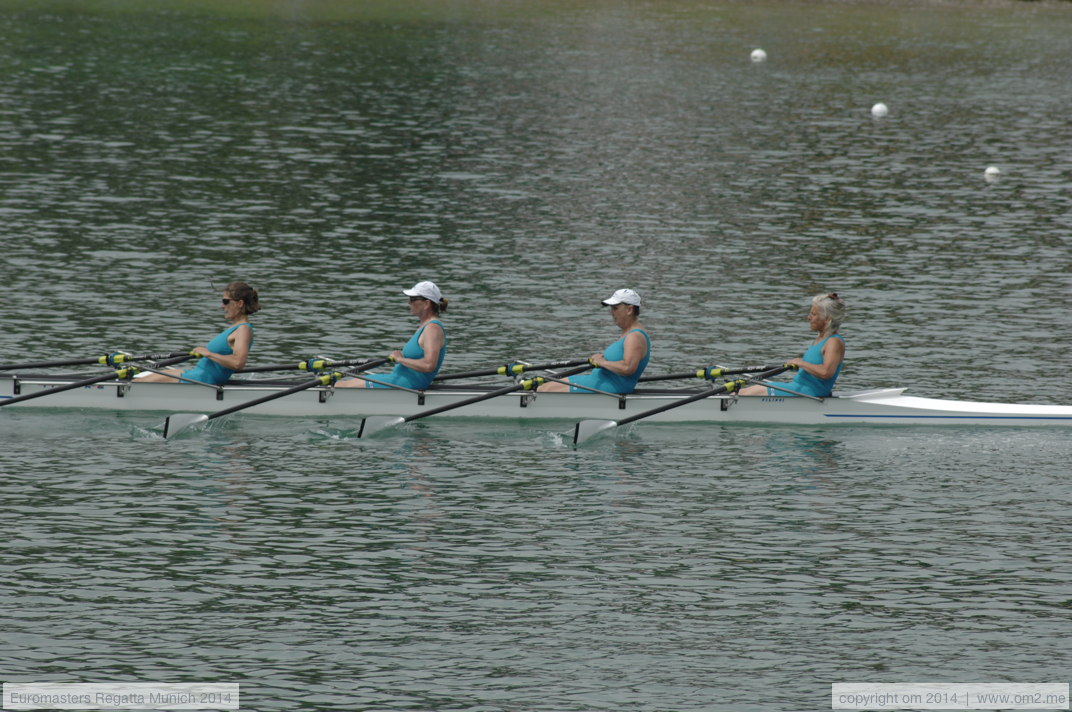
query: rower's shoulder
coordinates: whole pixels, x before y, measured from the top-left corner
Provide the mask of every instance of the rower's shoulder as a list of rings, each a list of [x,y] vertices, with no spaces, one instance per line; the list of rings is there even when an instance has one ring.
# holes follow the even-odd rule
[[[436,334],[445,336],[446,332],[446,329],[442,322],[433,319],[420,326],[418,329],[421,339],[427,334]]]
[[[835,353],[844,354],[846,347],[844,340],[840,334],[833,334],[825,340],[822,348],[824,352],[828,348]]]

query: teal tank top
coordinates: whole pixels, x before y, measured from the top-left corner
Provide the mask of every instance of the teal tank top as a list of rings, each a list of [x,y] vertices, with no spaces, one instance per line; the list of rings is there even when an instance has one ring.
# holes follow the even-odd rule
[[[631,393],[635,388],[650,359],[651,351],[651,342],[647,334],[641,329],[632,329],[607,347],[602,354],[607,361],[621,361],[624,357],[624,349],[625,341],[629,334],[636,330],[644,336],[647,346],[645,354],[634,372],[627,376],[620,375],[604,368],[595,368],[590,373],[572,376],[567,379],[571,384],[582,385],[608,392],[624,394]],[[575,388],[571,385],[570,392],[585,392],[584,388]]]
[[[826,397],[830,396],[844,361],[838,365],[833,377],[826,379],[821,379],[801,369],[797,371],[795,377],[786,387],[796,392],[817,397]],[[823,363],[822,349],[827,340],[831,338],[837,338],[844,341],[840,334],[834,334],[812,345],[804,352],[802,359],[806,362],[819,365]],[[790,395],[781,391],[776,391],[775,394],[781,396]]]
[[[411,359],[419,359],[424,357],[425,353],[419,342],[420,337],[428,324],[436,323],[444,330],[444,341],[434,370],[428,373],[417,371],[397,362],[391,372],[382,376],[378,375],[372,376],[385,383],[391,383],[417,390],[423,390],[429,387],[442,366],[447,349],[448,340],[445,326],[438,319],[433,319],[416,331],[402,349],[403,357]],[[387,388],[391,386],[371,382],[367,383],[371,387]]]
[[[228,381],[233,372],[212,360],[206,357],[201,357],[194,368],[185,371],[180,375],[191,380],[214,385],[220,385]],[[250,346],[252,350],[253,338],[253,327],[247,321],[230,327],[219,334],[206,344],[207,350],[224,355],[232,355],[233,351],[228,341],[230,334],[240,327],[248,326],[250,330]]]

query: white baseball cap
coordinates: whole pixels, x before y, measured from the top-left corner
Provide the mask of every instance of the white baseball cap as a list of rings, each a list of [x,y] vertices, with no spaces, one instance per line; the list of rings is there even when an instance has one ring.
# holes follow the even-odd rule
[[[404,294],[410,297],[420,297],[428,299],[438,304],[442,302],[442,295],[440,290],[435,283],[428,281],[422,281],[415,284],[413,288],[401,290]]]
[[[610,306],[622,303],[639,307],[641,304],[641,298],[639,294],[633,290],[629,289],[619,289],[613,293],[611,297],[602,301],[602,305]]]

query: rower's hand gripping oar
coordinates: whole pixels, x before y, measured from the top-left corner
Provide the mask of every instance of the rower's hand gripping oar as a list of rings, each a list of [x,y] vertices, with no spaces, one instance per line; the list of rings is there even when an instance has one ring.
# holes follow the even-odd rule
[[[110,373],[82,380],[43,390],[37,391],[0,401],[0,408],[28,400],[111,380],[129,380],[141,370],[135,366],[129,366]],[[156,364],[161,367],[175,364],[196,356],[197,355],[188,353],[176,357],[160,361]]]
[[[769,370],[749,379],[739,379],[706,389],[694,395],[618,420],[606,420],[592,419],[580,421],[575,425],[573,441],[575,445],[581,444],[596,434],[652,416],[690,403],[723,393],[731,393],[739,390],[751,380],[762,380],[770,378],[788,370],[796,370],[795,366],[787,364]]]
[[[374,433],[409,422],[469,405],[502,395],[523,390],[532,390],[545,381],[543,376],[524,380],[518,383],[495,390],[457,402],[426,410],[407,416],[369,416],[363,419],[357,434],[358,438],[368,437]],[[555,379],[561,379],[582,372],[594,366],[588,361],[583,361],[583,365],[555,374]]]
[[[0,371],[15,370],[24,370],[81,365],[96,365],[115,366],[136,361],[158,361],[183,356],[187,356],[187,352],[181,351],[161,354],[150,354],[134,355],[122,352],[115,352],[98,357],[51,361],[30,362],[17,364],[0,365]]]
[[[210,414],[180,413],[174,414],[166,418],[163,427],[163,438],[169,439],[193,425],[246,409],[283,397],[318,386],[329,386],[344,375],[338,371],[322,374],[311,380],[272,394],[236,405]],[[388,362],[390,358],[383,358],[365,362],[350,372],[356,372],[373,368]]]

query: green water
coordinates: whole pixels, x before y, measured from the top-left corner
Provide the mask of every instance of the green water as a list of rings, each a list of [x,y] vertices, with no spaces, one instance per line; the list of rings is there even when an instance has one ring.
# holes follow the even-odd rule
[[[83,356],[116,349],[157,352],[204,344],[220,327],[217,286],[240,277],[262,291],[253,362],[293,361],[313,355],[384,356],[413,331],[400,289],[430,277],[450,296],[448,370],[589,355],[617,336],[597,301],[622,285],[641,291],[654,342],[653,373],[721,364],[773,362],[799,354],[809,338],[804,320],[810,294],[837,290],[850,305],[843,387],[908,386],[915,395],[1040,403],[1072,403],[1068,371],[1070,190],[1067,70],[1072,54],[1071,10],[1032,4],[950,6],[734,2],[76,3],[0,1],[0,241],[4,278],[0,354],[3,362]],[[0,496],[8,524],[0,602],[3,681],[240,682],[245,710],[828,710],[831,682],[1067,682],[1072,568],[1068,561],[1069,439],[1061,429],[767,428],[633,426],[579,450],[562,441],[569,424],[463,423],[428,419],[375,442],[355,439],[352,422],[236,417],[167,443],[154,432],[159,416],[0,409]],[[881,121],[869,115],[878,100],[891,108]]]

